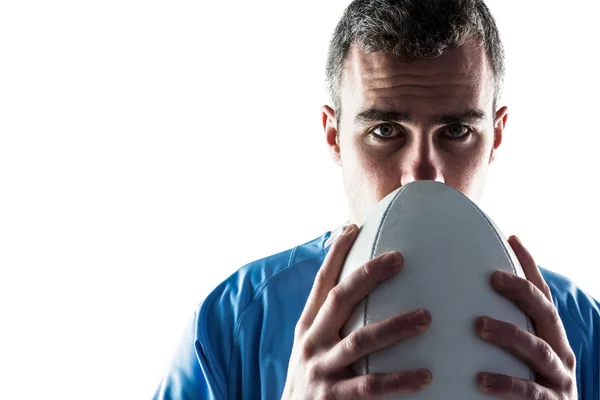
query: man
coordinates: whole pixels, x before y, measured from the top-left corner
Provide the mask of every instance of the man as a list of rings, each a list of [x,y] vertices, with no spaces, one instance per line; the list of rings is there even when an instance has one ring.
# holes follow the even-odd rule
[[[341,165],[350,211],[350,224],[297,247],[244,266],[215,289],[197,309],[155,397],[159,399],[373,399],[421,390],[436,378],[428,370],[400,371],[394,374],[354,376],[349,365],[365,355],[423,333],[432,321],[428,310],[419,310],[362,328],[343,340],[338,333],[354,306],[380,282],[402,271],[402,255],[391,252],[370,262],[336,285],[340,269],[362,223],[378,201],[395,189],[414,180],[437,180],[452,186],[476,201],[481,193],[489,166],[501,144],[509,110],[499,104],[504,71],[503,49],[495,22],[481,0],[356,0],[349,5],[336,28],[330,46],[326,69],[332,105],[322,107],[322,117],[326,141],[335,164]],[[482,316],[472,323],[482,339],[526,361],[536,373],[536,382],[484,373],[475,376],[481,391],[504,399],[600,399],[600,304],[559,275],[540,268],[515,236],[508,239],[524,268],[527,280],[501,273],[493,276],[491,285],[500,294],[517,303],[535,324],[536,337],[509,324]]]

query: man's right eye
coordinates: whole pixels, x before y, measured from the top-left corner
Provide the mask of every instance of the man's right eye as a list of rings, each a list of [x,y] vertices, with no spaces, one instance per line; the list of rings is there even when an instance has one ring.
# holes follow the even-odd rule
[[[377,126],[370,131],[376,139],[382,139],[380,140],[390,139],[396,137],[401,133],[399,128],[393,124],[389,123],[385,123]]]

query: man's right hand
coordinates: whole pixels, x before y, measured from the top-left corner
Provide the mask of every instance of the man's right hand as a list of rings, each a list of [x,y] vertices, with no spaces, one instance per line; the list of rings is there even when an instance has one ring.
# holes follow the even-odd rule
[[[425,310],[418,310],[366,326],[355,331],[344,339],[340,338],[340,331],[356,305],[383,281],[396,274],[402,268],[403,258],[399,252],[386,253],[369,261],[336,285],[345,258],[360,230],[351,224],[333,244],[321,268],[317,274],[309,297],[295,330],[294,342],[282,399],[288,400],[313,399],[377,399],[397,394],[413,393],[424,389],[431,381],[431,371],[421,369],[389,374],[369,374],[357,376],[351,368],[352,363],[371,353],[384,349],[395,343],[422,334],[429,326],[432,316]]]

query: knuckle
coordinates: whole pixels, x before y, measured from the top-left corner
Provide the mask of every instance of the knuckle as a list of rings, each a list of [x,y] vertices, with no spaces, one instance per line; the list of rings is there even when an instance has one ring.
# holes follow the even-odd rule
[[[569,394],[577,391],[576,385],[573,379],[566,379],[562,386],[561,387],[562,391],[565,393],[569,393]]]
[[[319,364],[312,362],[314,363],[308,363],[305,372],[306,370],[306,376],[308,383],[312,385],[319,381],[321,376],[321,371],[318,365]]]
[[[398,389],[402,388],[406,386],[406,379],[404,375],[402,374],[396,374],[393,378],[393,386]]]
[[[551,322],[558,325],[558,326],[562,326],[562,321],[560,316],[556,307],[552,306],[551,309]]]
[[[363,379],[359,382],[357,390],[360,397],[365,397],[372,396],[379,393],[382,387],[380,380],[374,375],[365,375]]]
[[[552,294],[549,286],[544,280],[543,282],[543,288],[542,292],[546,295],[550,297],[550,299],[552,298]]]
[[[310,327],[310,324],[305,314],[302,314],[295,326],[294,331],[294,339],[296,340],[300,340],[303,335],[307,332]]]
[[[492,333],[493,340],[500,344],[507,346],[512,346],[517,343],[530,345],[532,344],[528,343],[523,342],[529,342],[528,338],[522,334],[520,328],[513,324],[501,321],[500,326],[498,331]]]
[[[299,355],[302,361],[307,362],[313,358],[317,351],[316,346],[309,341],[305,340],[301,342],[299,350]]]
[[[306,332],[308,328],[304,322],[298,322],[294,330],[294,341],[300,341],[304,334],[304,332]]]
[[[313,286],[318,288],[323,287],[326,282],[327,278],[326,273],[326,268],[321,267],[317,273],[314,280]]]
[[[372,273],[372,269],[374,265],[374,261],[370,261],[362,265],[359,269],[359,273],[363,279],[368,280],[373,275]]]
[[[574,353],[571,349],[566,356],[564,361],[565,365],[569,370],[570,371],[574,371],[576,368],[577,361]]]
[[[507,324],[502,328],[507,331],[508,335],[511,339],[511,340],[516,342],[517,341],[521,339],[522,334],[520,328],[513,324]]]
[[[354,331],[344,339],[343,348],[344,352],[348,354],[355,354],[359,352],[362,345],[364,341],[362,336],[359,332],[361,331]]]
[[[554,351],[547,343],[543,342],[539,345],[538,352],[538,358],[540,362],[545,364],[549,364],[554,361]]]
[[[340,287],[336,286],[328,293],[326,300],[326,306],[333,310],[335,310],[340,307],[343,303],[343,296],[344,298],[342,291],[338,288]]]
[[[336,397],[334,393],[328,389],[322,388],[317,394],[315,398],[315,399],[320,400],[336,400]]]
[[[293,334],[294,342],[298,342],[302,338],[304,330],[304,329],[303,325],[302,327],[299,323],[295,326]]]
[[[371,289],[374,289],[374,285],[381,280],[381,273],[377,273],[377,271],[381,271],[382,264],[379,260],[375,258],[367,262],[357,269],[357,273],[360,277],[360,282],[367,285],[371,285]]]
[[[526,398],[532,400],[543,400],[544,396],[544,394],[540,387],[540,386],[533,384],[529,384],[524,386],[524,398]]]
[[[529,298],[533,298],[536,294],[538,290],[536,286],[530,281],[527,280],[523,282],[523,283],[525,287],[524,289],[528,297]]]

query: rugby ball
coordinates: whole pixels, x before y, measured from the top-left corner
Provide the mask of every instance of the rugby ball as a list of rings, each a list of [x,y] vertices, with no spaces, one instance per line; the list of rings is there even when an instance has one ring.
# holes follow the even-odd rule
[[[532,322],[514,303],[496,292],[491,285],[490,277],[495,270],[501,269],[524,278],[524,272],[514,252],[498,228],[480,208],[464,195],[450,186],[434,181],[415,181],[399,188],[381,200],[363,224],[357,237],[346,258],[339,280],[342,280],[354,270],[373,258],[385,252],[395,250],[400,251],[404,258],[404,265],[398,274],[383,282],[357,305],[341,332],[342,338],[366,325],[420,308],[428,309],[432,318],[430,327],[422,335],[408,339],[361,359],[352,366],[356,374],[391,373],[427,367],[434,377],[428,387],[417,393],[399,396],[391,399],[429,399],[470,400],[490,398],[477,388],[477,372],[488,371],[531,380],[536,379],[527,364],[505,350],[486,342],[478,336],[474,328],[476,317],[487,316],[511,323],[533,334]]]

